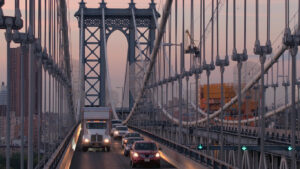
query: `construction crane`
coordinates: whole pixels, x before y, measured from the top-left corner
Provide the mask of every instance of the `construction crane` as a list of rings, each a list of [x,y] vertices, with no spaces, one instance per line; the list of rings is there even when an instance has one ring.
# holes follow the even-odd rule
[[[195,54],[195,57],[200,57],[200,52],[199,48],[195,45],[194,40],[188,30],[186,30],[185,33],[185,43],[184,47],[186,55],[187,54]],[[191,43],[188,43],[189,42]]]
[[[205,33],[200,39],[199,45],[197,46],[195,45],[195,41],[188,30],[185,31],[185,42],[184,47],[186,55],[187,54],[195,54],[195,57],[200,57],[200,51],[199,46],[201,45],[202,41],[205,37],[206,40],[207,36],[205,35],[210,33],[209,25],[210,26],[212,22],[212,21],[216,22],[215,18],[213,21],[213,17],[216,17],[216,14],[217,6],[214,11],[214,13],[205,27]],[[222,0],[219,0],[218,2],[219,6],[219,10],[220,12],[223,8],[223,4],[224,5]],[[191,43],[188,43],[189,42]]]

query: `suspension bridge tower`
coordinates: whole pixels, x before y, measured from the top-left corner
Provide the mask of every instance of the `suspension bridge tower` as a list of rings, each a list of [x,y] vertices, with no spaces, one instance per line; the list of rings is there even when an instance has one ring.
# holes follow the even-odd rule
[[[107,92],[110,92],[108,86],[110,82],[108,84],[109,76],[107,66],[107,60],[106,43],[109,37],[114,31],[118,30],[124,34],[128,43],[128,50],[125,83],[128,87],[127,88],[129,103],[129,110],[132,108],[137,92],[141,89],[143,80],[147,67],[150,62],[149,54],[152,52],[154,45],[156,25],[155,20],[160,16],[156,9],[156,4],[152,0],[147,9],[137,9],[133,0],[129,3],[129,7],[125,9],[108,8],[105,1],[103,0],[100,4],[99,8],[88,8],[85,6],[85,2],[81,1],[79,10],[75,14],[78,20],[78,24],[81,32],[80,36],[81,70],[84,81],[82,89],[84,92],[84,106],[90,106],[95,107],[108,105]],[[124,91],[126,88],[124,85]]]

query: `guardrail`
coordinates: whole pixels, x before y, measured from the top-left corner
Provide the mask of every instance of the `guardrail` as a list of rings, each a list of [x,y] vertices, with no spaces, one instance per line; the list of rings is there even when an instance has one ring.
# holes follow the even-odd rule
[[[74,132],[79,129],[80,125],[80,123],[77,123],[77,124],[73,126],[72,130],[70,131],[69,132],[62,142],[54,152],[48,160],[46,164],[42,163],[42,162],[38,164],[35,168],[36,169],[42,169],[40,168],[47,169],[56,169],[58,165],[61,161],[64,158],[62,158],[65,153],[65,151],[69,145],[71,140],[73,137]]]
[[[159,143],[164,145],[189,158],[207,167],[215,169],[239,169],[235,167],[226,163],[226,162],[216,159],[213,157],[207,155],[202,152],[195,150],[183,145],[176,143],[173,141],[160,137],[145,130],[137,128],[133,126],[128,125],[129,128],[138,132],[150,138]]]

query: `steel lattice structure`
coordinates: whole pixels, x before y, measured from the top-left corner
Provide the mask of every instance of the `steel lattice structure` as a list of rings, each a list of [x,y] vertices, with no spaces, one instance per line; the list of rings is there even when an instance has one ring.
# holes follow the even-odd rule
[[[156,17],[160,15],[156,12],[154,3],[150,4],[149,9],[136,9],[134,3],[130,3],[128,9],[111,9],[106,7],[106,3],[102,2],[99,8],[86,8],[83,2],[80,7],[83,8],[83,27],[81,27],[81,9],[74,14],[78,19],[80,29],[84,29],[84,35],[81,40],[81,44],[84,45],[83,50],[84,55],[83,62],[84,66],[83,68],[85,85],[84,83],[85,99],[84,104],[87,106],[104,106],[109,103],[106,99],[107,83],[106,61],[104,41],[107,41],[110,36],[114,31],[118,30],[124,34],[128,43],[128,48],[127,61],[129,65],[129,77],[127,77],[129,82],[129,107],[132,107],[138,91],[141,89],[141,83],[145,73],[145,69],[148,65],[150,60],[148,56],[151,52],[153,48],[155,37],[155,31],[156,27],[153,16],[153,10],[154,8]],[[101,11],[104,7],[105,26],[103,26],[102,20],[103,16]],[[102,35],[104,31],[106,35]]]

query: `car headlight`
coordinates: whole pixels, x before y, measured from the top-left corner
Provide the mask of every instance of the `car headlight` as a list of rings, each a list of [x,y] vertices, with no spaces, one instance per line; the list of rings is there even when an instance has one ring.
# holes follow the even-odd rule
[[[138,153],[134,152],[133,155],[133,157],[137,158],[138,157],[139,157]]]
[[[118,131],[114,131],[114,134],[117,135],[120,133]]]
[[[85,138],[84,141],[85,143],[89,143],[90,140],[87,138]]]
[[[107,138],[105,138],[104,141],[104,143],[109,143],[110,140]]]
[[[159,155],[161,154],[157,153],[156,152],[155,157],[159,158],[161,156]]]

